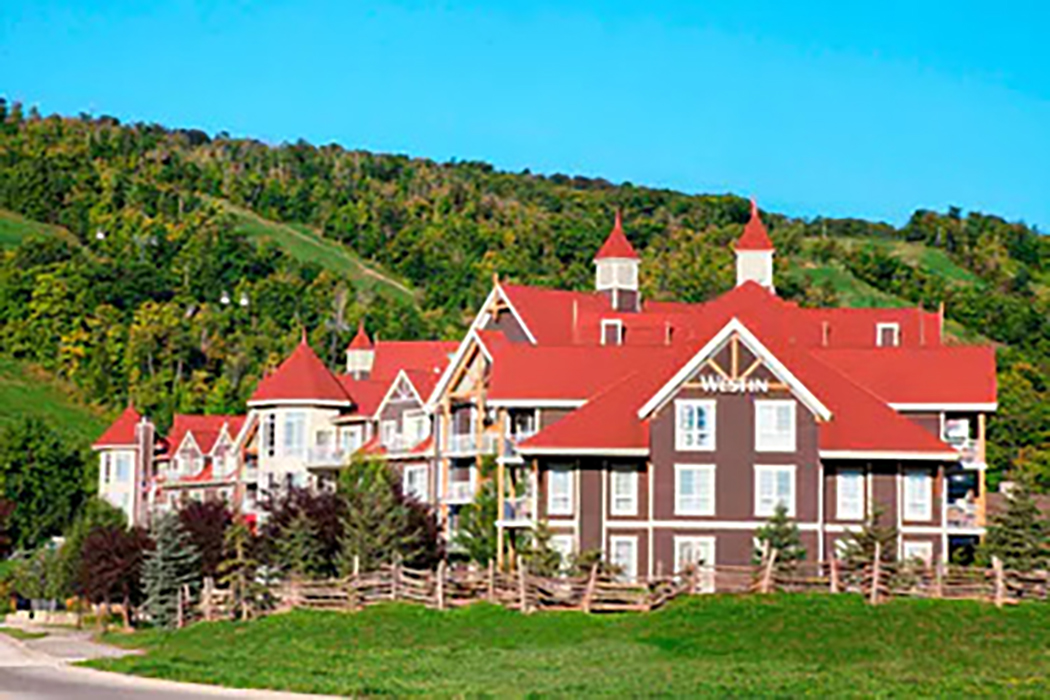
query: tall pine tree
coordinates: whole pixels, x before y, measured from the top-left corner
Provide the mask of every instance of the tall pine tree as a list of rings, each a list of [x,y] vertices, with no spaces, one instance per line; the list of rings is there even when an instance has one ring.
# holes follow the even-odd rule
[[[199,555],[175,513],[167,513],[156,520],[153,533],[155,545],[153,550],[147,553],[142,571],[143,587],[146,596],[144,608],[155,626],[167,628],[174,627],[178,618],[178,605],[182,586],[189,586],[192,594],[200,584]]]
[[[978,551],[978,560],[985,565],[989,565],[993,557],[999,557],[1005,568],[1023,571],[1045,568],[1050,560],[1048,536],[1050,530],[1031,494],[1029,479],[1022,477],[1015,482],[1006,499],[1006,509],[992,516],[984,541]]]
[[[753,555],[753,563],[757,564],[762,563],[764,548],[768,546],[770,552],[776,550],[777,554],[776,565],[780,567],[789,567],[797,562],[804,560],[806,556],[806,549],[802,546],[800,532],[796,523],[789,518],[787,509],[783,503],[778,503],[773,516],[761,527],[755,532],[758,545]]]

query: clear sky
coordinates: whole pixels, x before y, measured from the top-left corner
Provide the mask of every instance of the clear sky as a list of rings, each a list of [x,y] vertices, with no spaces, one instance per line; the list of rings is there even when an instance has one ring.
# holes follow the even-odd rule
[[[582,174],[694,192],[730,192],[757,196],[763,206],[795,215],[860,216],[902,223],[916,207],[979,209],[1050,228],[1050,4],[1044,2],[894,1],[600,2],[291,2],[73,2],[13,0],[0,4],[0,95],[38,105],[43,112],[104,114],[280,141],[297,139],[434,158],[484,160],[502,169]]]

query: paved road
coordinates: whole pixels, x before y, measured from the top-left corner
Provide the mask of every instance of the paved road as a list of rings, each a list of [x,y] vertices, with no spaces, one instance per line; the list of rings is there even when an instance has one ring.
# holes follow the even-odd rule
[[[68,666],[65,662],[79,656],[86,649],[81,643],[57,638],[48,645],[41,639],[31,647],[0,634],[0,700],[69,700],[137,700],[149,698],[159,700],[179,700],[195,698],[254,698],[271,700],[321,697],[248,690],[233,690],[133,677]],[[44,646],[56,655],[39,650],[35,646]]]

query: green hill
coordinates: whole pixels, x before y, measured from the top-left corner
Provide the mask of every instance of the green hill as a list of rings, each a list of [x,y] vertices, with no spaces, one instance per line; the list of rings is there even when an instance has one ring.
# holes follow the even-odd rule
[[[0,209],[0,249],[17,247],[30,234],[40,234],[60,237],[72,241],[72,235],[65,228],[33,221],[11,211]]]
[[[69,389],[52,380],[46,373],[34,369],[28,364],[0,357],[0,427],[12,424],[24,417],[38,418],[48,423],[77,443],[83,446],[88,445],[98,437],[108,424],[108,418],[97,410],[80,405],[71,398]]]

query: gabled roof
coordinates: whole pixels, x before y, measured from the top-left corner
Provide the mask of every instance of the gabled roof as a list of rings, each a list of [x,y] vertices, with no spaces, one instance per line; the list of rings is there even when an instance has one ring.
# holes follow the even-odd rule
[[[370,379],[366,380],[355,380],[351,375],[342,375],[337,378],[352,398],[354,407],[354,414],[370,416],[375,413],[389,386],[387,382]]]
[[[774,246],[762,221],[759,213],[756,201],[751,199],[751,215],[742,235],[734,245],[736,251],[774,251]]]
[[[351,399],[343,386],[316,355],[304,338],[289,357],[271,374],[263,378],[248,402],[249,406],[286,403],[321,405],[350,405]]]
[[[369,350],[373,348],[373,342],[365,330],[363,320],[359,324],[357,332],[347,348],[350,350]]]
[[[183,442],[187,435],[191,436],[203,455],[210,454],[225,429],[227,434],[231,441],[236,439],[247,416],[217,415],[199,415],[175,414],[169,436],[169,449],[172,457],[181,447]]]
[[[388,341],[380,340],[375,343],[376,354],[371,376],[372,378],[386,381],[392,380],[401,369],[431,373],[438,377],[448,364],[450,354],[455,351],[458,343],[454,341]]]
[[[122,447],[135,446],[136,442],[135,427],[141,421],[142,417],[133,406],[129,405],[120,415],[92,445],[93,450],[114,447]]]
[[[606,259],[638,259],[638,255],[626,236],[622,226],[621,213],[617,209],[613,227],[603,244],[595,256],[594,261]]]

